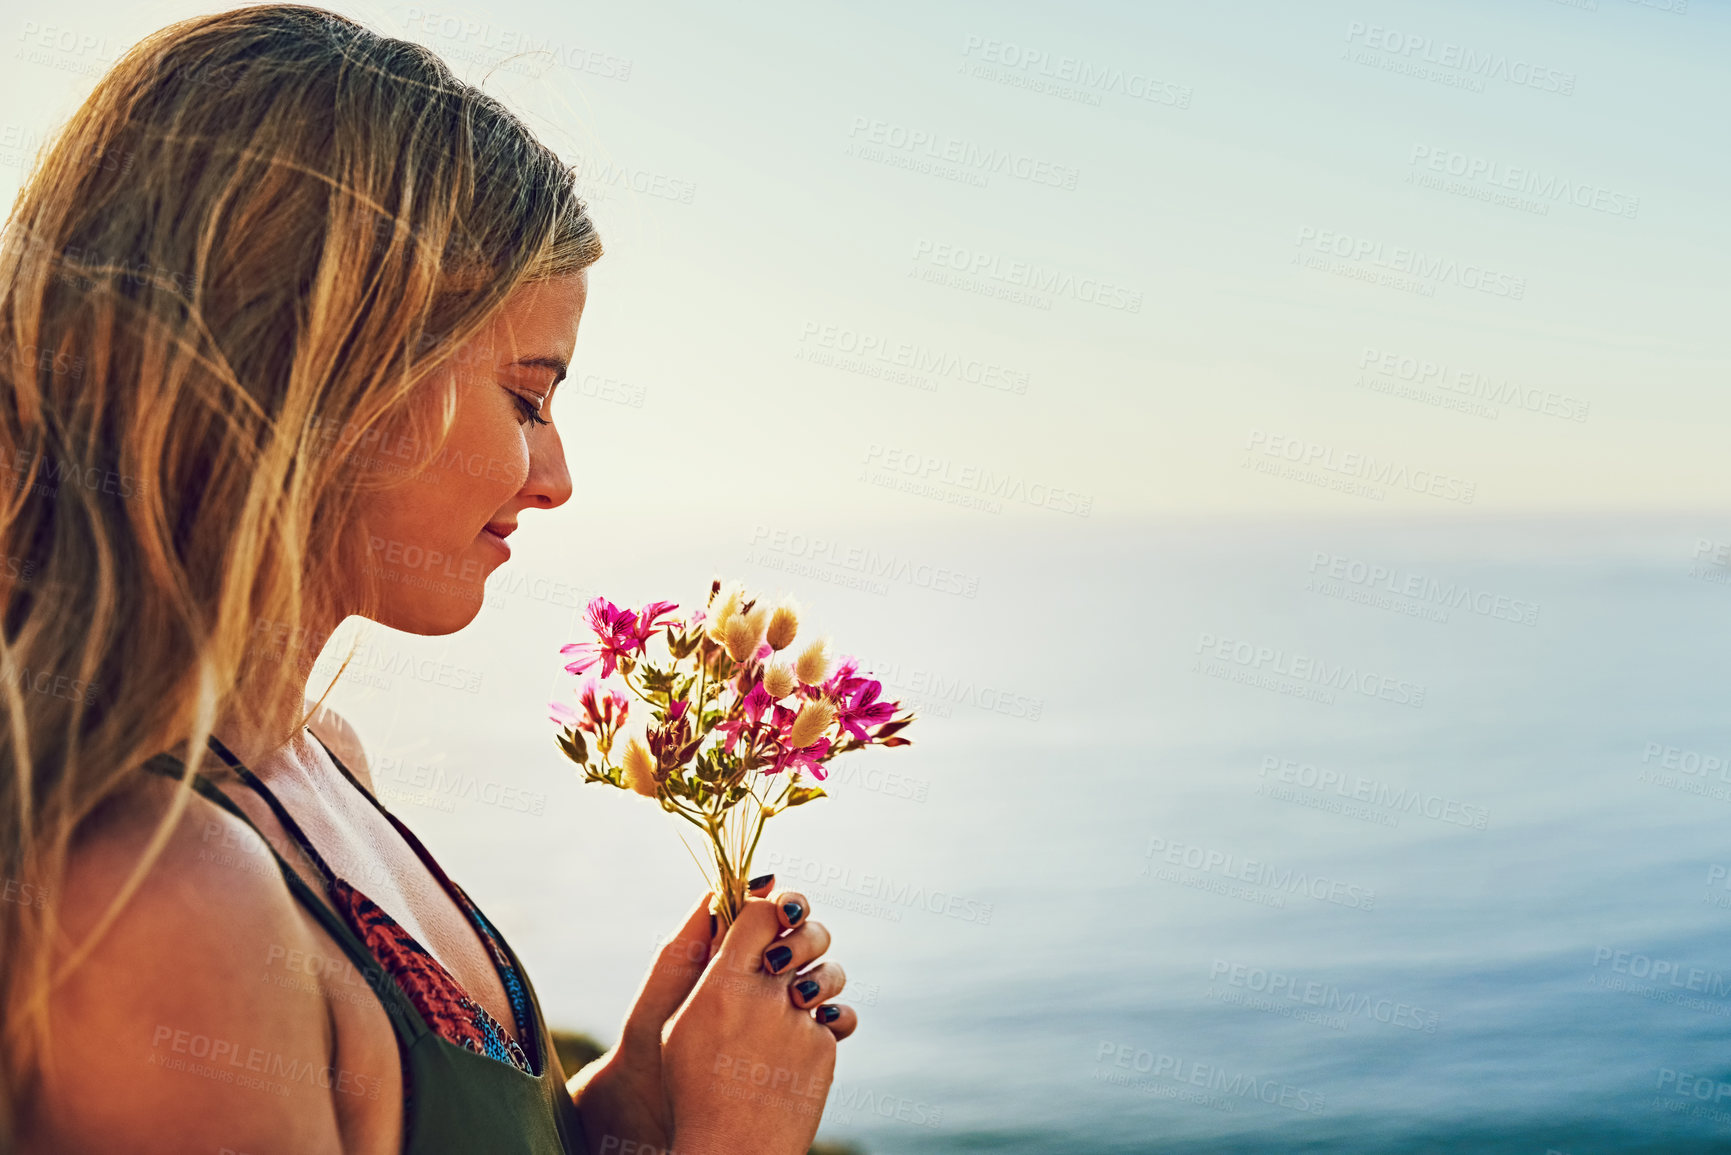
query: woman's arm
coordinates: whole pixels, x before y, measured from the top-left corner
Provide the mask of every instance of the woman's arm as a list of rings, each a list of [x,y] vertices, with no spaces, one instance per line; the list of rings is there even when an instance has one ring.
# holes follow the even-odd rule
[[[257,836],[236,819],[196,796],[176,824],[163,854],[83,964],[49,998],[54,1047],[24,1123],[24,1152],[103,1155],[122,1149],[142,1155],[181,1155],[186,1151],[304,1152],[308,1155],[340,1155],[342,1147],[329,1073],[335,1046],[324,1000],[261,981],[271,947],[319,953],[319,946],[278,876],[273,858],[258,850]],[[141,856],[173,782],[156,779],[140,786],[141,801],[82,840],[55,901],[66,933],[56,965],[66,957],[65,943],[82,943]]]

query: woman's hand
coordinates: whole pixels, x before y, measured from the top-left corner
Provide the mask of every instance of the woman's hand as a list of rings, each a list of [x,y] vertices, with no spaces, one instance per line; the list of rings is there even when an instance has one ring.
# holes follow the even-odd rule
[[[683,1155],[804,1155],[811,1145],[833,1076],[836,1043],[858,1025],[853,1008],[828,1003],[845,985],[845,973],[835,962],[815,962],[831,944],[827,929],[809,919],[810,904],[803,894],[782,890],[769,898],[749,897],[693,991],[666,1024],[662,1038],[662,1074],[673,1126],[670,1144]]]
[[[695,1109],[668,1083],[662,1035],[673,1032],[670,1020],[701,1001],[698,1011],[679,1031],[681,1040],[698,1037],[721,1005],[734,1006],[770,990],[778,993],[778,1001],[765,1000],[756,1008],[784,1026],[802,1027],[808,1035],[813,1022],[821,1020],[830,1041],[848,1036],[858,1024],[854,1009],[826,1003],[846,982],[839,967],[827,962],[800,976],[796,973],[827,950],[830,935],[821,924],[809,922],[809,905],[802,894],[784,893],[764,902],[774,877],[765,875],[752,890],[747,906],[759,909],[753,920],[770,923],[763,948],[754,954],[735,952],[709,966],[721,944],[744,941],[737,928],[724,937],[714,930],[707,894],[692,910],[678,934],[661,949],[629,1012],[618,1047],[570,1078],[568,1087],[579,1107],[592,1150],[604,1149],[607,1136],[615,1138],[614,1149],[632,1140],[651,1149],[671,1147],[677,1116],[688,1119]],[[754,1127],[752,1137],[720,1133],[726,1142],[703,1150],[778,1150],[752,1144],[770,1137]],[[765,1090],[752,1084],[750,1066],[732,1072],[734,1094]],[[812,1102],[811,1130],[822,1107],[822,1090]],[[679,1151],[700,1152],[682,1140]],[[712,990],[698,996],[699,979]],[[762,918],[764,908],[773,909],[773,921]],[[765,938],[760,926],[753,940]],[[803,1153],[806,1146],[785,1148]],[[725,1053],[717,1041],[714,1052]]]

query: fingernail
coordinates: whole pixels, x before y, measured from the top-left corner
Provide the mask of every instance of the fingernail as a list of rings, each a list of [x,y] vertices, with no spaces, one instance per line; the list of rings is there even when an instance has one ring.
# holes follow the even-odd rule
[[[771,973],[780,971],[789,961],[792,955],[791,949],[783,945],[777,945],[765,953],[765,961]]]
[[[820,989],[819,985],[815,980],[807,979],[795,984],[794,989],[803,1001],[809,1001],[817,996]]]
[[[713,913],[709,916],[710,920],[711,936],[714,936],[718,928],[718,916]]]
[[[748,882],[747,886],[748,890],[756,890],[774,881],[775,876],[772,872],[753,879]]]
[[[841,1009],[833,1005],[825,1005],[817,1009],[816,1018],[821,1023],[831,1023],[841,1016]]]
[[[798,901],[790,901],[783,904],[782,908],[790,925],[799,922],[804,912],[803,907]]]

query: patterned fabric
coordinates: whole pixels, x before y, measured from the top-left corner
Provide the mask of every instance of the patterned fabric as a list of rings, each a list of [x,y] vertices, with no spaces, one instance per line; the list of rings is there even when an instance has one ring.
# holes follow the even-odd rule
[[[449,972],[389,914],[341,877],[331,880],[328,891],[340,913],[378,961],[391,974],[432,1029],[443,1038],[473,1052],[506,1062],[531,1075],[535,1074],[522,1047],[486,1009],[472,999]],[[451,883],[460,905],[485,938],[507,991],[519,1031],[530,1019],[523,982],[505,955],[492,928],[461,889]]]
[[[458,884],[447,879],[451,890],[471,920],[483,934],[502,979],[517,1027],[516,1034],[520,1036],[529,1030],[533,1021],[527,989],[519,973],[500,944],[500,939],[493,927]]]

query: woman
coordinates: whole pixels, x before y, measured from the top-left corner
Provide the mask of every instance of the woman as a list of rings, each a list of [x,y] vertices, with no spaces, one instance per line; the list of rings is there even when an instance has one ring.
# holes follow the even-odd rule
[[[650,969],[614,1050],[565,1082],[531,986],[505,941],[409,832],[374,801],[360,743],[339,717],[303,699],[313,661],[338,624],[354,613],[415,634],[444,635],[469,623],[522,515],[565,504],[573,488],[548,406],[569,362],[599,241],[567,168],[496,101],[461,83],[430,53],[311,7],[266,5],[181,22],[150,37],[114,65],[38,165],[9,219],[0,251],[0,447],[11,484],[1,497],[0,838],[7,901],[0,903],[5,1038],[0,1148],[37,1152],[647,1152],[805,1152],[854,1011],[831,1001],[845,980],[804,897],[757,880],[740,920],[717,940],[704,896]]]

